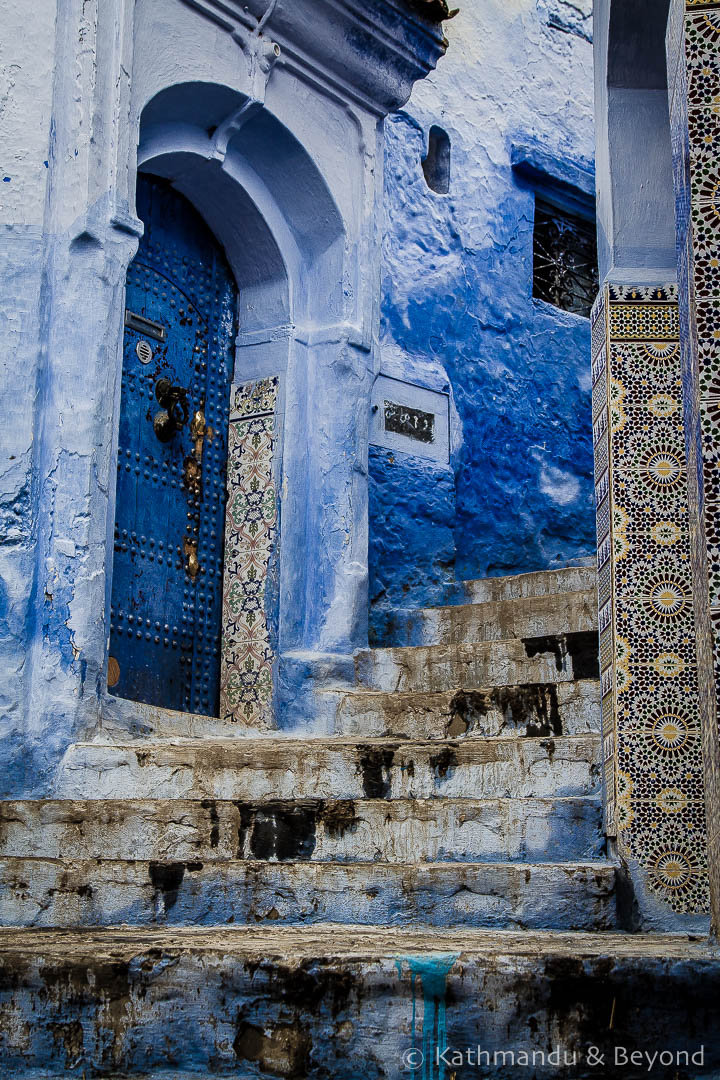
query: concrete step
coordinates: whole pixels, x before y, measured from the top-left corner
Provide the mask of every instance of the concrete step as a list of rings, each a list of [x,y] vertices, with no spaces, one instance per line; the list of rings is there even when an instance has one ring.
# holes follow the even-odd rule
[[[127,744],[79,743],[69,749],[58,781],[56,795],[66,799],[125,799],[182,798],[256,801],[273,799],[450,798],[545,798],[579,796],[595,793],[600,783],[600,737],[596,735],[523,739],[511,738],[412,741],[387,739],[253,738],[226,740],[172,740]]]
[[[594,859],[604,855],[601,802],[594,798],[548,799],[436,799],[428,800],[281,800],[253,803],[208,800],[48,801],[0,802],[0,857],[55,859],[59,860],[124,859],[219,862],[235,859],[364,862],[458,861],[463,862],[527,859],[531,862]]]
[[[594,631],[476,643],[362,650],[355,655],[356,677],[359,686],[383,692],[438,692],[460,689],[556,682],[599,677],[598,638]]]
[[[0,931],[0,1052],[6,1076],[24,1080],[53,1076],[131,1076],[137,1080],[193,1080],[214,1077],[394,1080],[402,1076],[451,1077],[495,1076],[508,1080],[559,1077],[712,1077],[720,1071],[720,1029],[717,1023],[720,977],[719,953],[705,941],[678,935],[646,935],[345,927],[273,927],[148,928]],[[658,1051],[672,1055],[674,1067],[658,1064]],[[697,1053],[703,1045],[703,1065],[680,1055]]]
[[[441,644],[456,644],[565,634],[569,632],[597,632],[597,592],[594,588],[589,590],[524,597],[513,597],[481,603],[414,609],[393,609],[385,613],[379,631],[384,646],[419,646]]]
[[[277,862],[232,860],[221,863],[200,861],[52,860],[25,858],[0,859],[0,925],[87,926],[164,922],[180,925],[256,924],[267,920],[278,924],[345,923],[394,926],[413,925],[608,930],[616,925],[615,868],[607,862],[526,863],[508,862],[462,863],[365,863]]]
[[[445,599],[446,604],[475,604],[521,598],[544,596],[558,596],[566,593],[591,592],[597,589],[597,571],[595,566],[570,566],[562,569],[531,572],[523,574],[455,582],[448,587]]]
[[[357,690],[324,692],[335,701],[336,730],[339,735],[356,735],[400,737],[415,739],[461,738],[467,736],[503,736],[534,737],[585,734],[601,731],[601,707],[600,684],[598,680],[584,679],[572,682],[533,683],[516,686],[502,686],[476,690],[460,690],[431,693],[389,693]]]

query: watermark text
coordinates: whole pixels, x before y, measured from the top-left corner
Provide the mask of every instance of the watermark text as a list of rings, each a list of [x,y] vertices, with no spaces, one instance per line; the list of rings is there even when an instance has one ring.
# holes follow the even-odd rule
[[[612,1066],[621,1073],[624,1068],[643,1071],[650,1073],[659,1068],[690,1066],[705,1066],[705,1046],[687,1050],[665,1049],[639,1050],[617,1045],[611,1048],[590,1046],[581,1051],[566,1049],[558,1046],[550,1050],[534,1050],[521,1049],[489,1050],[480,1046],[461,1048],[435,1047],[429,1055],[417,1047],[407,1048],[401,1057],[406,1071],[415,1072],[428,1066],[439,1072],[445,1068],[502,1066],[524,1068],[564,1068],[582,1065],[592,1068]]]

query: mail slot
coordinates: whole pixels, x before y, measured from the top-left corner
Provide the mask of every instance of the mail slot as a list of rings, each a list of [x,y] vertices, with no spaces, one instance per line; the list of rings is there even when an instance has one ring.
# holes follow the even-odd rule
[[[126,309],[125,314],[125,326],[154,339],[163,342],[166,340],[167,334],[166,328],[161,324]]]

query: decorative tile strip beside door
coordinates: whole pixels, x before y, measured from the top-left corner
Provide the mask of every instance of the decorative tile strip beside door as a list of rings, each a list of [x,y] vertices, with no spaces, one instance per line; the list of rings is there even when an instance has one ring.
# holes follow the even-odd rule
[[[223,604],[223,627],[220,696],[220,716],[227,721],[254,728],[272,727],[273,654],[267,618],[267,579],[277,534],[277,501],[273,470],[273,455],[276,443],[276,407],[278,378],[272,377],[233,387],[231,393],[228,464],[228,496],[226,512]]]
[[[688,501],[682,409],[677,293],[676,286],[634,289],[606,284],[592,312],[593,411],[598,549],[600,648],[603,703],[603,753],[608,833],[617,836],[620,853],[645,869],[649,889],[678,912],[705,912],[708,905],[703,777],[689,552]]]
[[[720,711],[720,0],[672,0],[667,39],[680,298],[683,387],[690,473],[691,556],[693,569],[698,661],[699,706],[705,751],[705,786],[710,816],[710,864],[714,879],[714,920],[720,924],[720,750],[718,730]]]

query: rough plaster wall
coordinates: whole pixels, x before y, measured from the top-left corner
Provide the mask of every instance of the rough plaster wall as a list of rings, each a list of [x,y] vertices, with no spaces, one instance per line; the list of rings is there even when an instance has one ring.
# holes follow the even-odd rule
[[[541,17],[545,19],[549,25],[568,33],[574,33],[584,38],[588,41],[592,41],[593,0],[537,0],[538,11]]]
[[[454,555],[455,492],[452,472],[432,462],[406,456],[384,448],[371,446],[369,460],[374,496],[370,503],[369,520],[370,535],[374,538],[374,556],[370,586],[370,601],[374,609],[370,627],[372,644],[383,639],[380,608],[405,607],[405,597],[411,595],[414,604],[433,603],[441,586],[451,578]]]
[[[55,0],[40,0],[33,4],[30,18],[25,0],[3,0],[0,33],[0,299],[0,384],[11,391],[3,395],[3,419],[0,425],[0,738],[2,745],[1,776],[22,776],[26,763],[22,744],[26,729],[23,694],[27,673],[27,642],[31,632],[28,623],[35,556],[36,514],[33,457],[33,428],[43,320],[40,295],[47,249],[42,236],[50,153],[50,118],[56,9]]]
[[[24,0],[3,0],[0,36],[0,170],[0,222],[26,225],[42,225],[49,154],[49,136],[55,16],[55,0],[40,0],[32,5],[32,18],[28,18],[28,6]]]
[[[552,28],[535,0],[486,0],[465,5],[447,27],[450,48],[434,73],[416,87],[405,111],[386,121],[386,209],[383,278],[383,351],[402,350],[419,369],[430,361],[446,367],[459,415],[453,457],[457,488],[456,577],[461,579],[543,568],[594,554],[589,362],[589,322],[532,299],[533,192],[515,181],[510,165],[511,144],[532,142],[550,155],[591,168],[593,151],[592,100],[592,46],[579,35]],[[447,129],[452,142],[451,193],[439,196],[428,189],[420,165],[432,123]],[[379,566],[391,546],[378,527],[384,517],[375,504],[371,512],[371,580],[399,588],[413,579],[411,563],[398,552],[393,572]],[[421,512],[408,501],[395,500],[393,532],[409,534]],[[390,488],[371,459],[371,498],[376,505]],[[434,542],[428,529],[427,544],[444,552],[446,538],[439,532]]]

